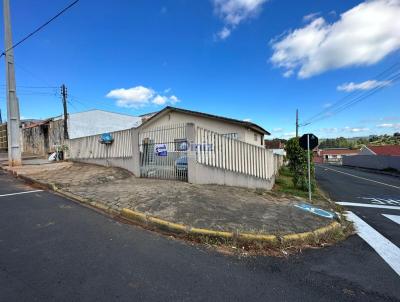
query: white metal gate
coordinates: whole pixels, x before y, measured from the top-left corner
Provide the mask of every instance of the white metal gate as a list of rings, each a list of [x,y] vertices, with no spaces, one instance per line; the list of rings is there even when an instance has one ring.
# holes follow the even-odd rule
[[[186,134],[186,124],[177,124],[175,125],[170,125],[144,130],[139,132],[140,169],[141,177],[165,179],[173,179],[187,181],[188,174],[187,153],[189,147]]]

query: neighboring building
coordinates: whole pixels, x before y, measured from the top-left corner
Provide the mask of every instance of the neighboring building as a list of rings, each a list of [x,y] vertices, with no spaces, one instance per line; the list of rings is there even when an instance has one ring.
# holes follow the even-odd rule
[[[314,162],[323,163],[342,163],[342,158],[343,156],[347,156],[358,155],[360,151],[360,150],[357,149],[353,150],[345,148],[330,148],[328,149],[315,149],[314,152]]]
[[[377,155],[396,156],[400,156],[400,145],[391,145],[375,146],[369,145],[367,146],[363,146],[360,151],[359,155]]]
[[[268,149],[272,150],[274,154],[285,156],[286,156],[285,145],[280,139],[274,139],[272,140],[264,140],[264,144],[266,149]]]
[[[72,160],[79,160],[84,162],[118,166],[127,169],[138,177],[181,180],[196,184],[214,184],[269,189],[273,186],[276,174],[283,163],[283,157],[276,155],[264,147],[264,136],[270,133],[254,123],[193,111],[172,107],[167,107],[154,114],[149,114],[139,127],[111,133],[113,140],[112,144],[102,144],[100,135],[72,139],[67,142],[69,148],[68,157]]]
[[[247,143],[260,146],[264,145],[264,135],[270,135],[270,133],[261,127],[251,122],[233,119],[190,110],[167,106],[166,108],[154,114],[149,118],[145,120],[141,126],[142,129],[148,129],[165,125],[173,125],[185,123],[192,123],[198,126],[218,133],[230,138],[236,139]]]
[[[265,148],[268,149],[283,149],[285,148],[285,144],[280,140],[278,139],[274,139],[272,140],[264,140]]]
[[[98,109],[81,112],[68,114],[68,134],[70,139],[110,132],[128,129],[138,127],[143,120],[139,117],[99,110]],[[54,151],[54,146],[64,144],[64,121],[63,116],[59,116],[41,121],[35,121],[23,124],[22,137],[23,152],[38,155],[46,155]]]
[[[264,146],[264,136],[271,134],[261,127],[253,123],[209,114],[177,108],[169,106],[160,111],[150,113],[140,116],[134,116],[116,113],[100,110],[92,110],[76,113],[72,113],[68,115],[68,134],[70,139],[95,135],[104,133],[136,128],[140,126],[144,129],[167,125],[186,123],[193,123],[199,126],[234,139],[240,140],[255,145]],[[64,125],[63,116],[60,116],[41,121],[33,121],[24,125],[22,130],[23,152],[39,155],[46,155],[54,151],[54,146],[64,144]]]

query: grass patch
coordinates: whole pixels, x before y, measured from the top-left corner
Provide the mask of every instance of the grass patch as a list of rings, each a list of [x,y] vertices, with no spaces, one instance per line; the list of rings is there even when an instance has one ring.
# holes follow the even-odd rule
[[[293,175],[291,171],[286,166],[282,167],[275,181],[275,185],[273,189],[273,191],[278,192],[283,194],[292,195],[305,199],[308,199],[308,191],[304,191],[295,187],[293,183]],[[322,192],[317,188],[312,194],[313,199],[322,200],[326,199]]]

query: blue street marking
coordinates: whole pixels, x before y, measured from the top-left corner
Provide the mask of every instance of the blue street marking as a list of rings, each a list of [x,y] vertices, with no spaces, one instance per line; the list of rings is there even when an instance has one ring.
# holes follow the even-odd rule
[[[313,206],[305,203],[300,203],[302,204],[296,204],[295,207],[319,216],[327,218],[332,219],[336,218],[336,214],[330,211],[324,210]]]

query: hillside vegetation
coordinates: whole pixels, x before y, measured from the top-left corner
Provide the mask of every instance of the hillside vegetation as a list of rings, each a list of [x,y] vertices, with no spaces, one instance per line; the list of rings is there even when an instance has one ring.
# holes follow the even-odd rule
[[[321,139],[319,147],[320,149],[333,148],[341,148],[358,149],[362,147],[362,145],[400,145],[400,133],[395,133],[392,135],[373,135],[366,137],[346,138],[342,137],[330,139]]]

